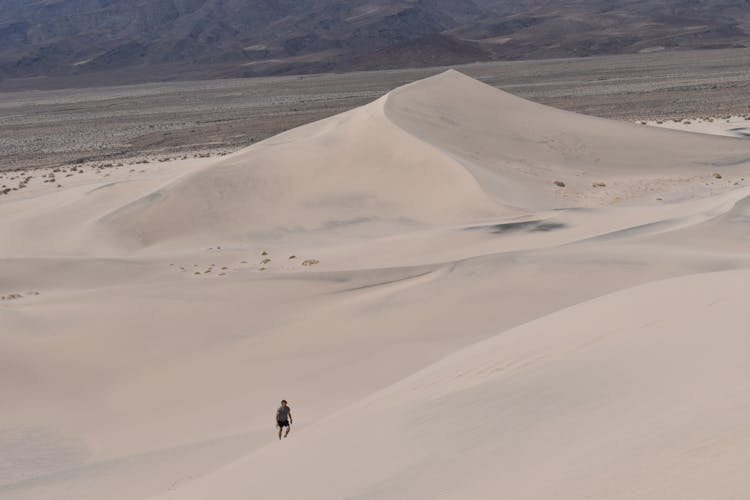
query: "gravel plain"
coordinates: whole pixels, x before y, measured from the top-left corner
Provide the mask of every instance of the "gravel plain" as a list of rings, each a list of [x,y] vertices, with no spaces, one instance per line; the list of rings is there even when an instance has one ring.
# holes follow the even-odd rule
[[[0,92],[0,170],[20,169],[107,162],[140,163],[176,158],[225,154],[294,127],[360,106],[403,84],[440,72],[444,67],[352,73],[163,83],[40,91],[36,90]],[[534,101],[569,110],[619,120],[649,120],[750,114],[750,49],[670,52],[588,58],[480,63],[455,67],[460,71],[506,91]]]

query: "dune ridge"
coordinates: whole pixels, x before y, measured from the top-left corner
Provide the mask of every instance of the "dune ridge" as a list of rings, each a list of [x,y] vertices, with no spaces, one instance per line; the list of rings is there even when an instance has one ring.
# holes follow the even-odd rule
[[[202,237],[206,242],[215,237],[246,239],[256,234],[326,229],[332,226],[357,225],[375,220],[429,226],[462,224],[578,204],[593,182],[628,184],[633,175],[658,183],[671,176],[704,173],[708,165],[742,165],[750,161],[745,142],[689,135],[664,129],[649,129],[558,110],[517,98],[452,70],[394,90],[369,105],[290,131],[245,149],[112,211],[100,221],[109,229],[131,240],[134,249],[174,238]],[[567,185],[564,194],[552,183],[560,178]],[[627,192],[619,194],[623,200],[639,195]]]

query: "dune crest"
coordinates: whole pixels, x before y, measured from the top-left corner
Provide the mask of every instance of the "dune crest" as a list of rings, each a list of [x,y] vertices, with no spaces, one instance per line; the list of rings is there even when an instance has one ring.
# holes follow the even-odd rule
[[[683,133],[664,129],[655,129],[573,113],[531,102],[477,81],[454,70],[436,76],[398,88],[390,93],[385,107],[387,116],[401,128],[457,159],[477,178],[485,191],[509,204],[531,210],[577,205],[582,199],[562,199],[554,194],[553,180],[562,179],[568,189],[589,193],[593,183],[627,182],[631,178],[655,179],[674,175],[706,174],[712,165],[748,164],[747,144],[740,140]]]
[[[105,215],[98,225],[133,249],[176,240],[206,242],[219,237],[241,241],[259,235],[357,226],[371,222],[416,226],[457,225],[544,209],[577,206],[594,183],[629,185],[634,177],[646,179],[702,174],[711,165],[734,165],[748,161],[746,144],[732,139],[696,136],[620,123],[554,109],[518,98],[451,70],[397,89],[365,106],[285,133],[242,150]],[[612,201],[635,196],[626,191],[622,196],[611,196]]]
[[[416,225],[434,225],[457,224],[521,213],[487,195],[465,166],[434,145],[416,138],[391,122],[384,111],[387,95],[369,105],[290,131],[247,148],[109,214],[102,219],[103,224],[145,246],[169,239],[195,236],[237,238],[277,231],[308,231],[375,220]]]

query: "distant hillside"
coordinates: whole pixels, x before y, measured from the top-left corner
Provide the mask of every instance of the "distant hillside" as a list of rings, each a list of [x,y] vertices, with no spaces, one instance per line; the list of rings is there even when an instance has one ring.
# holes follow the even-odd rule
[[[456,64],[468,61],[577,56],[689,48],[714,48],[750,45],[750,0],[445,0],[136,0],[124,3],[113,0],[0,0],[0,78],[79,75],[84,79],[119,71],[127,79],[159,79],[202,76],[241,76]],[[136,67],[144,71],[125,71]]]

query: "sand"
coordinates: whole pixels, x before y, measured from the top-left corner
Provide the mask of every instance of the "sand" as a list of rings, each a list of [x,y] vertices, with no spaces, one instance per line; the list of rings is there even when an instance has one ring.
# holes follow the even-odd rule
[[[0,387],[4,403],[0,418],[0,495],[3,499],[470,498],[741,498],[750,495],[744,471],[748,458],[750,407],[745,306],[750,289],[750,140],[653,128],[578,115],[528,102],[451,71],[398,88],[366,106],[295,129],[224,157],[105,168],[81,167],[83,173],[57,172],[54,183],[40,181],[52,171],[38,171],[26,187],[0,196]],[[290,437],[278,442],[273,415],[281,398],[288,399],[295,419]],[[18,173],[4,173],[0,183],[19,183]]]
[[[731,115],[726,115],[719,117],[690,118],[667,120],[655,120],[639,121],[638,123],[663,128],[699,133],[741,138],[750,138],[750,115],[743,116]]]

